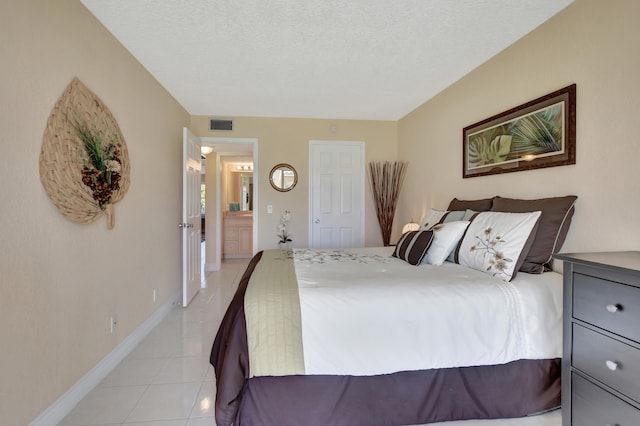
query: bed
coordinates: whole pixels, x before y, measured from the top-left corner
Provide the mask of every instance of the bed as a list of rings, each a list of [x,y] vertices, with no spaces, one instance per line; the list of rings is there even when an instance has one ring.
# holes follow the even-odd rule
[[[335,250],[267,250],[257,253],[247,267],[214,340],[210,361],[215,369],[217,389],[215,415],[217,425],[411,425],[453,420],[522,417],[557,408],[560,404],[560,361],[562,354],[562,276],[555,272],[523,273],[538,247],[535,236],[548,231],[548,208],[525,212],[468,212],[455,216],[449,209],[431,225],[403,235],[396,247]],[[570,217],[566,212],[556,229],[552,251],[556,251],[564,238]],[[424,217],[433,220],[432,211]]]

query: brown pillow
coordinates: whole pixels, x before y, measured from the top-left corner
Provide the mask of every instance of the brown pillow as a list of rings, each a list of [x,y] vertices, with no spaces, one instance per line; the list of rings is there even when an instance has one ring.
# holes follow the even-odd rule
[[[450,203],[447,209],[449,211],[458,211],[473,210],[477,212],[486,211],[490,211],[492,207],[493,198],[486,199],[472,200],[461,200],[454,198]]]
[[[538,274],[551,269],[550,263],[552,255],[560,250],[564,242],[575,210],[574,206],[577,196],[570,195],[568,196],[530,200],[503,198],[498,196],[494,197],[491,211],[521,213],[525,212],[538,211],[542,212],[534,241],[520,269],[523,272]]]

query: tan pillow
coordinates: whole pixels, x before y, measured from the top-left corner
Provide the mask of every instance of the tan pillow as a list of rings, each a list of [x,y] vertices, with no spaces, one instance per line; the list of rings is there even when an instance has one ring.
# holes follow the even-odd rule
[[[565,239],[574,213],[574,206],[577,196],[570,195],[568,196],[528,200],[505,198],[498,196],[494,197],[491,211],[519,213],[538,211],[542,212],[534,241],[519,270],[523,272],[539,274],[551,269],[550,263],[552,255],[560,250]]]

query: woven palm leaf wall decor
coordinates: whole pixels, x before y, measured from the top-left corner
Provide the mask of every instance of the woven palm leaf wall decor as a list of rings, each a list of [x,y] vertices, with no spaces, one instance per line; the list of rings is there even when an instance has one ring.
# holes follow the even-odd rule
[[[130,181],[130,167],[127,148],[119,126],[109,110],[96,95],[87,88],[78,78],[74,78],[58,100],[49,117],[44,134],[40,157],[40,179],[48,195],[64,216],[77,223],[89,224],[106,214],[108,229],[112,229],[115,223],[114,204],[121,200],[127,192]]]

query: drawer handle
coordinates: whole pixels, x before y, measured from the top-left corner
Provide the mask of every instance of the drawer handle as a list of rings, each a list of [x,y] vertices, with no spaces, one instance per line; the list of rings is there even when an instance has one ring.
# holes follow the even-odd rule
[[[622,306],[619,304],[608,304],[606,307],[607,311],[614,313],[622,310]]]
[[[609,370],[614,371],[618,369],[619,368],[619,364],[617,362],[609,360],[606,360],[605,364]]]

